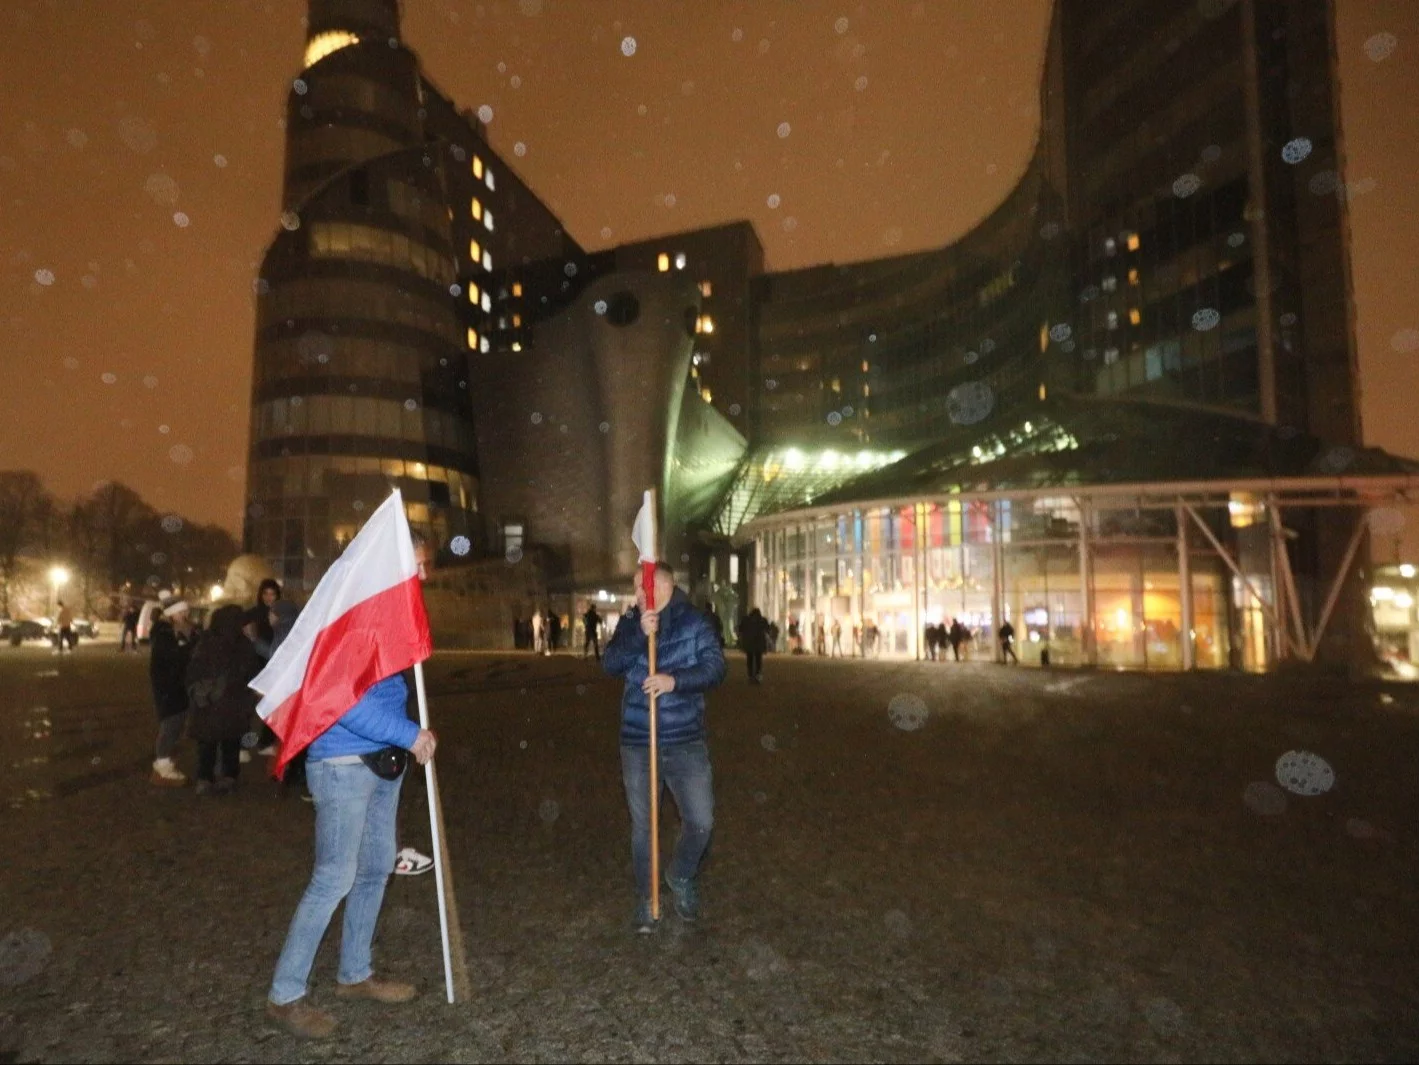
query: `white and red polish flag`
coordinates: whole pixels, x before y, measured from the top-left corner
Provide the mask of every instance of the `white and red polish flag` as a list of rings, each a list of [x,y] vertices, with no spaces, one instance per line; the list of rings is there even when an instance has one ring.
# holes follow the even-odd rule
[[[256,711],[282,740],[275,770],[279,778],[288,762],[330,727],[376,683],[430,657],[432,645],[413,543],[400,493],[396,490],[380,505],[321,580],[284,642],[249,686],[262,695]]]
[[[656,523],[654,498],[648,489],[644,494],[643,504],[635,520],[632,531],[632,540],[637,548],[641,570],[641,578],[646,598],[647,609],[655,610],[654,593],[654,575],[657,559],[655,554],[656,536]]]

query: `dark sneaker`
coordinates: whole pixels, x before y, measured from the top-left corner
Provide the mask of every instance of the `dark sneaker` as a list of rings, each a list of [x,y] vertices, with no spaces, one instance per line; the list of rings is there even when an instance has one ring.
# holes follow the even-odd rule
[[[656,928],[656,923],[652,916],[651,904],[649,899],[644,898],[637,901],[632,923],[633,930],[639,934],[653,934]]]
[[[663,880],[673,895],[675,912],[685,922],[696,922],[700,915],[700,908],[698,888],[695,880],[675,878],[667,873]]]

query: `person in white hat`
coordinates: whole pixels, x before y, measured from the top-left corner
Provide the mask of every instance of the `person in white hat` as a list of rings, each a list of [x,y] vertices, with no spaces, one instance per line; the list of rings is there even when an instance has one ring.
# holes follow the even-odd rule
[[[187,784],[187,776],[175,767],[172,756],[184,729],[188,707],[186,672],[195,642],[195,634],[191,624],[188,603],[176,598],[164,608],[161,617],[154,621],[150,637],[151,653],[149,669],[156,711],[159,719],[155,756],[150,781],[156,786],[179,787]]]

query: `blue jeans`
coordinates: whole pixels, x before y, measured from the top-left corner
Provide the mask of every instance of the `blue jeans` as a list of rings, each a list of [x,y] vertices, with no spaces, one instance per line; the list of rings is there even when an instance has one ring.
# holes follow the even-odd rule
[[[303,997],[319,945],[340,902],[345,901],[338,982],[356,984],[372,976],[371,945],[385,889],[396,861],[396,818],[402,779],[384,781],[362,763],[344,764],[316,761],[307,763],[307,779],[316,810],[315,864],[313,874],[292,920],[269,993],[270,1002],[283,1006]]]
[[[694,879],[709,844],[713,826],[714,802],[712,773],[707,746],[702,740],[659,748],[659,782],[662,788],[668,787],[680,811],[682,830],[666,872],[675,879]],[[621,750],[623,780],[632,823],[631,847],[635,884],[638,895],[643,899],[650,895],[650,817],[649,748],[622,745]]]

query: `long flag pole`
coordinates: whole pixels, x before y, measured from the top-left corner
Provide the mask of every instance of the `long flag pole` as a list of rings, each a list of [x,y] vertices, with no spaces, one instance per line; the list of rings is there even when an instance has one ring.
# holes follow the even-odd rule
[[[447,1002],[451,1004],[455,1001],[455,982],[459,996],[465,1000],[471,997],[471,988],[451,872],[448,868],[448,857],[441,800],[438,789],[434,760],[430,759],[425,765],[435,876],[438,899]],[[415,663],[414,671],[421,728],[429,729],[429,715],[422,663]]]
[[[649,697],[649,752],[651,916],[656,921],[660,920],[659,826],[658,721],[657,696],[653,691]],[[656,490],[652,489],[647,493],[650,506],[652,550],[658,561],[658,500]],[[657,672],[657,633],[652,632],[648,640],[648,669],[651,676]],[[647,590],[648,607],[653,597],[654,587],[653,575],[651,585]]]

